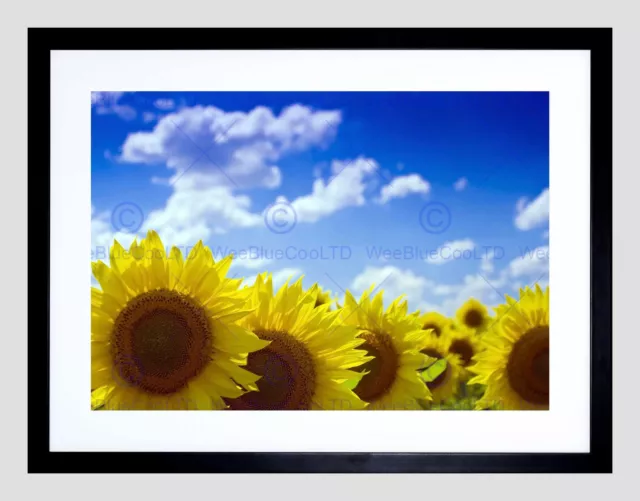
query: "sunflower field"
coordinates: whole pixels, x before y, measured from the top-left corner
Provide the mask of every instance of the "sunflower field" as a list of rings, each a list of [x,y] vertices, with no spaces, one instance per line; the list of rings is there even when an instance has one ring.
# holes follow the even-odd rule
[[[157,233],[151,231],[126,251],[116,240],[111,248],[109,263],[92,262],[92,272],[101,289],[91,288],[91,405],[94,410],[545,410],[549,408],[549,290],[522,288],[517,299],[506,296],[505,303],[491,311],[473,297],[460,306],[453,319],[434,312],[409,311],[406,299],[383,298],[383,290],[376,292],[375,283],[358,298],[347,290],[341,302],[316,285],[304,288],[301,277],[274,290],[271,274],[263,272],[250,285],[243,278],[228,278],[232,255],[216,261],[210,249],[199,242],[185,257],[176,246],[167,252]]]

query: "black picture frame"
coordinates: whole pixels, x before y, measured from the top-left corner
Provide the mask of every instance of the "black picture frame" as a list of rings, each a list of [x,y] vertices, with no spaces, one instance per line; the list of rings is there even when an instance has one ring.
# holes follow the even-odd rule
[[[223,29],[29,28],[28,47],[29,230],[30,240],[40,242],[46,250],[46,260],[41,255],[43,249],[39,245],[37,261],[32,255],[29,277],[28,384],[28,469],[32,473],[101,472],[181,473],[194,472],[278,472],[343,473],[457,472],[606,473],[612,470],[612,30],[608,28],[487,28],[441,29],[331,28]],[[50,129],[50,53],[54,50],[210,50],[215,49],[340,49],[537,50],[588,50],[591,56],[591,122],[590,126],[591,162],[591,360],[590,453],[315,453],[51,452],[49,446],[49,377],[50,363],[49,340],[49,287],[46,296],[41,294],[43,265],[49,278],[50,210]],[[47,242],[42,242],[45,219]]]

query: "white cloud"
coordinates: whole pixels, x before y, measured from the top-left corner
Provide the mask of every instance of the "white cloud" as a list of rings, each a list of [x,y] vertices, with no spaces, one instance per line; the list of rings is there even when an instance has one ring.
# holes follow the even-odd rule
[[[299,268],[285,268],[275,271],[269,270],[272,275],[272,282],[274,290],[276,290],[286,283],[288,279],[290,284],[298,280],[303,273],[303,270]],[[255,283],[256,275],[251,275],[251,276],[244,278],[243,285],[251,286]],[[231,276],[241,277],[242,275],[239,273]]]
[[[354,295],[359,296],[363,291],[368,290],[373,284],[376,288],[376,293],[383,290],[385,299],[385,304],[388,304],[400,295],[403,295],[414,304],[420,302],[427,288],[434,284],[433,282],[423,277],[416,274],[410,270],[404,270],[393,266],[373,267],[368,266],[360,274],[355,277],[350,286]]]
[[[438,283],[424,276],[419,275],[409,270],[402,270],[392,266],[387,266],[380,268],[368,267],[356,277],[351,285],[353,291],[358,293],[374,284],[382,284],[381,289],[385,289],[385,305],[401,294],[406,293],[410,311],[417,308],[423,311],[435,311],[451,316],[464,302],[473,297],[484,303],[490,309],[505,302],[505,295],[518,297],[518,289],[526,286],[533,287],[537,284],[544,288],[548,285],[549,258],[548,247],[542,246],[532,250],[525,249],[521,256],[508,263],[499,272],[494,273],[495,260],[499,257],[498,253],[490,250],[483,256],[478,273],[467,274],[459,283]],[[492,265],[490,269],[486,266],[486,262]]]
[[[247,195],[234,195],[229,187],[218,186],[201,189],[177,189],[168,199],[164,208],[153,211],[147,216],[144,225],[144,230],[153,229],[159,232],[165,240],[170,241],[174,245],[191,245],[201,239],[206,241],[212,235],[225,233],[232,228],[254,227],[263,224],[263,219],[261,215],[250,211],[251,201]]]
[[[441,306],[427,301],[423,301],[419,303],[418,303],[416,308],[415,309],[419,310],[424,313],[429,312],[440,312],[441,310]],[[412,307],[409,311],[413,311]]]
[[[532,287],[537,283],[544,288],[548,283],[549,259],[549,248],[545,245],[532,250],[525,249],[521,256],[514,259],[495,276],[491,276],[493,272],[493,267],[486,273],[481,262],[481,273],[466,276],[460,286],[454,286],[448,291],[455,295],[443,303],[443,310],[450,314],[465,301],[470,297],[474,297],[488,305],[493,306],[504,303],[506,294],[516,297],[519,288],[527,286]],[[487,254],[493,265],[493,254]]]
[[[475,248],[475,244],[472,240],[467,238],[467,239],[446,242],[436,250],[430,253],[428,257],[425,260],[428,264],[441,265],[458,260],[468,260],[474,257],[473,252]]]
[[[389,184],[382,187],[379,199],[376,201],[381,204],[385,204],[395,198],[403,198],[411,194],[419,193],[426,194],[430,192],[430,184],[419,175],[417,174],[410,174],[410,175],[395,177]]]
[[[437,284],[430,291],[433,295],[438,296],[448,296],[454,294],[458,290],[459,286],[455,285]]]
[[[200,239],[206,240],[213,235],[226,233],[229,229],[264,226],[263,214],[252,211],[250,196],[236,193],[237,188],[276,187],[281,184],[281,172],[276,163],[283,155],[326,145],[333,137],[341,118],[340,111],[317,111],[299,104],[286,107],[277,117],[266,107],[257,107],[247,113],[237,111],[227,112],[211,106],[183,108],[160,118],[152,131],[141,131],[129,134],[122,146],[119,160],[125,163],[164,164],[174,173],[169,177],[153,176],[152,183],[170,186],[174,189],[164,206],[148,214],[143,229],[156,229],[166,240],[179,245],[188,245]],[[298,221],[311,221],[359,201],[359,195],[352,193],[353,173],[372,169],[358,161],[354,170],[339,175],[335,183],[322,189],[323,181],[317,180],[312,194],[298,199],[294,203],[299,212]],[[323,212],[316,216],[312,215],[317,196],[322,198]],[[338,169],[342,162],[335,161],[333,168]]]
[[[489,251],[484,254],[481,258],[480,271],[485,274],[489,274],[494,272],[495,267],[493,262],[495,255],[495,249],[489,249]]]
[[[549,272],[549,246],[541,246],[534,249],[524,249],[521,256],[511,261],[508,268],[511,277],[515,278],[519,278],[523,277],[532,279],[536,279],[541,276]]]
[[[173,183],[174,191],[169,197],[164,207],[152,212],[147,216],[143,229],[155,229],[165,238],[177,245],[187,245],[200,239],[206,240],[213,235],[226,233],[233,228],[247,228],[265,226],[265,214],[251,211],[252,202],[249,196],[236,194],[232,188],[227,186],[208,186],[206,182],[200,183],[198,175],[191,176],[189,184]],[[365,194],[369,179],[378,167],[374,160],[359,158],[352,162],[334,161],[332,165],[333,179],[325,183],[324,179],[317,179],[313,182],[312,193],[295,198],[290,204],[284,197],[277,197],[276,202],[287,202],[295,213],[296,223],[312,223],[348,207],[362,206],[366,203]],[[172,185],[170,180],[153,178],[152,182],[159,184]]]
[[[156,120],[157,116],[155,113],[146,111],[148,112],[144,112],[142,117],[144,123],[148,123],[152,122]]]
[[[127,163],[150,164],[164,164],[175,172],[174,181],[182,185],[247,187],[258,186],[277,187],[280,182],[280,170],[275,162],[289,153],[327,145],[335,134],[336,126],[341,120],[341,113],[337,111],[316,110],[297,104],[286,108],[276,117],[269,108],[257,107],[249,112],[234,111],[228,112],[212,106],[186,107],[161,117],[152,131],[141,131],[130,134],[122,146],[121,161]]]
[[[525,231],[548,224],[549,216],[549,189],[545,188],[537,198],[527,205],[527,200],[523,198],[519,200],[516,206],[516,210],[517,214],[515,220],[515,226],[520,230]]]
[[[120,104],[120,101],[124,93],[122,92],[92,92],[91,99],[92,107],[94,107],[97,114],[102,115],[107,115],[114,114],[124,120],[130,121],[136,118],[137,114],[136,110],[132,106]]]
[[[158,99],[154,102],[154,106],[158,109],[163,110],[172,110],[175,106],[175,102],[171,99]]]
[[[91,211],[91,261],[97,260],[108,261],[109,251],[115,239],[127,249],[136,237],[141,237],[142,235],[120,231],[116,231],[111,222],[111,213],[108,211],[97,212],[92,204]]]
[[[367,180],[379,167],[375,160],[360,157],[353,161],[333,161],[331,168],[334,175],[332,179],[326,182],[322,179],[316,179],[313,184],[311,193],[297,198],[290,203],[296,214],[298,222],[315,222],[340,210],[349,207],[363,206],[366,202],[365,193],[367,186]],[[283,197],[277,201],[287,201]]]
[[[537,283],[544,288],[548,283],[549,259],[549,249],[545,245],[532,250],[525,249],[521,256],[512,260],[509,264],[493,277],[493,268],[488,272],[482,269],[483,265],[481,262],[481,273],[466,275],[461,284],[455,285],[438,285],[430,292],[445,297],[439,311],[451,316],[469,297],[474,297],[490,307],[506,302],[504,295],[508,294],[517,297],[519,288],[527,286],[532,287]]]
[[[291,284],[297,280],[302,276],[303,271],[299,268],[283,268],[280,270],[278,270],[271,273],[273,286],[274,289],[278,289],[284,285],[287,281]],[[251,278],[251,283],[255,282],[255,278]]]
[[[251,212],[251,199],[246,195],[238,195],[228,186],[198,187],[197,177],[192,177],[193,182],[187,185],[175,184],[173,193],[168,199],[164,207],[150,213],[146,219],[144,229],[154,229],[179,246],[201,239],[205,240],[214,234],[223,234],[234,228],[260,227],[264,225],[264,213]],[[377,167],[376,161],[360,158],[353,162],[334,161],[332,169],[335,174],[334,179],[326,183],[321,178],[314,181],[311,193],[297,198],[290,203],[294,211],[297,223],[315,222],[347,207],[360,206],[365,204],[366,179]],[[154,178],[153,182],[157,184],[172,184],[166,180]],[[276,202],[287,202],[284,197],[277,197]]]
[[[508,284],[507,277],[486,278],[478,274],[466,275],[460,284],[437,284],[432,280],[417,274],[410,270],[403,270],[393,266],[386,266],[381,268],[367,267],[353,281],[350,288],[356,296],[373,285],[382,285],[376,291],[385,290],[385,306],[400,295],[404,295],[409,303],[409,312],[418,309],[425,311],[437,311],[447,315],[453,315],[458,308],[472,296],[490,306],[496,305],[503,302],[499,294]],[[430,295],[435,299],[429,299]]]
[[[450,316],[469,298],[473,297],[491,307],[504,303],[506,294],[516,297],[518,289],[526,286],[533,287],[536,282],[543,288],[548,284],[549,260],[549,247],[539,247],[532,250],[528,250],[519,257],[513,260],[495,276],[491,276],[493,272],[493,266],[490,271],[483,270],[484,261],[480,265],[481,273],[466,275],[461,284],[453,285],[438,285],[429,291],[435,295],[444,297],[439,311]]]
[[[478,273],[465,276],[461,284],[449,286],[449,296],[441,303],[440,312],[447,315],[453,315],[458,308],[466,301],[472,297],[484,303],[490,308],[504,302],[504,295],[507,291],[508,279],[503,273],[496,277],[487,277]]]
[[[526,206],[528,201],[528,197],[520,197],[516,203],[516,213],[520,213],[524,210]]]
[[[248,253],[245,255],[234,256],[232,263],[231,268],[241,268],[251,270],[258,270],[267,271],[269,263],[273,262],[271,259],[259,257],[253,258]]]
[[[98,92],[96,91],[91,93],[91,105],[95,107],[109,107],[117,103],[123,95],[123,92]]]
[[[272,281],[274,289],[278,288],[284,284],[288,279],[290,283],[295,282],[303,273],[302,269],[296,268],[283,268],[283,269],[273,272],[272,277]]]
[[[468,181],[466,177],[462,177],[456,181],[453,186],[455,191],[463,191],[468,185]]]

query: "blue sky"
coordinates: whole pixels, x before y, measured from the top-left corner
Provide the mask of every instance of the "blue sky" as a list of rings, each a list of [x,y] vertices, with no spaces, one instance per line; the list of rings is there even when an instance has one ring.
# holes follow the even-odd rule
[[[124,246],[150,228],[157,230],[166,244],[188,248],[201,239],[219,256],[233,250],[238,258],[230,273],[249,278],[261,271],[272,271],[278,282],[304,273],[306,285],[318,282],[341,297],[347,288],[360,292],[373,283],[381,283],[388,300],[405,293],[412,309],[434,309],[450,315],[469,296],[493,305],[522,286],[548,282],[549,145],[548,93],[434,93],[392,92],[340,93],[311,92],[105,93],[92,94],[92,259],[99,258],[115,236]]]

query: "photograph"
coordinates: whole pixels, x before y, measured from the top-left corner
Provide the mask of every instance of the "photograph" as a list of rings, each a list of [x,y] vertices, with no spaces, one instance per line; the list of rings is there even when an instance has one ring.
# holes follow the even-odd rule
[[[166,28],[33,28],[29,32],[29,144],[29,241],[45,243],[47,294],[35,294],[43,279],[37,271],[30,273],[28,356],[29,468],[31,472],[196,473],[589,473],[612,471],[612,32],[610,28]]]
[[[91,382],[85,405],[93,411],[253,410],[550,411],[549,211],[550,203],[549,92],[543,91],[210,91],[116,91],[105,89],[87,95],[86,109],[91,115],[91,210],[90,330]]]

